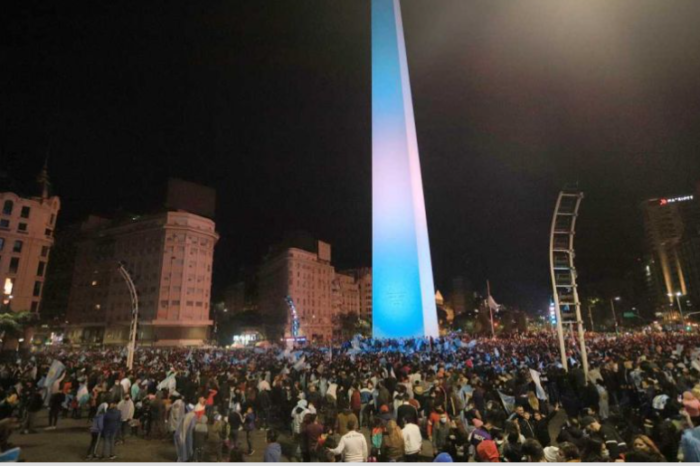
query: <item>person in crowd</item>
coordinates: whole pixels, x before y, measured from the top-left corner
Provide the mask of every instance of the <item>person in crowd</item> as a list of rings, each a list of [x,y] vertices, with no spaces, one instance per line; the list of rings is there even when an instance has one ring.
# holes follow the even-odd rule
[[[245,432],[247,447],[247,455],[253,455],[254,453],[252,439],[252,435],[256,428],[256,418],[254,410],[252,406],[248,406],[246,413],[243,420],[243,431]]]
[[[560,462],[568,462],[566,463],[575,462],[581,462],[581,456],[578,448],[573,443],[565,442],[559,445]]]
[[[423,439],[419,428],[412,418],[407,417],[405,418],[406,424],[402,430],[405,448],[405,460],[408,462],[418,462],[422,449]]]
[[[547,462],[545,455],[544,450],[541,444],[535,439],[527,439],[523,444],[521,449],[523,456],[523,461],[530,463]]]
[[[100,439],[104,438],[104,416],[108,407],[107,403],[103,403],[97,410],[95,416],[93,417],[90,429],[91,438],[91,442],[88,449],[86,460],[97,459],[99,458],[97,449]]]
[[[368,460],[369,452],[367,442],[364,435],[356,431],[357,425],[356,420],[350,419],[347,424],[347,433],[341,437],[340,441],[337,447],[330,449],[331,452],[335,455],[342,455],[343,459],[343,462],[364,462]]]
[[[609,451],[609,458],[616,461],[626,450],[627,445],[615,428],[611,425],[607,423],[603,425],[592,416],[586,416],[581,421],[581,426],[588,431],[590,436],[601,440]]]
[[[386,433],[382,443],[383,447],[383,454],[382,459],[387,462],[399,462],[403,460],[405,452],[405,442],[402,431],[394,420],[389,420],[386,424]]]
[[[121,413],[117,406],[117,402],[111,401],[106,412],[105,412],[103,420],[103,432],[104,438],[103,457],[112,460],[116,460],[115,445],[116,438],[122,427],[121,418]]]
[[[122,422],[119,434],[120,443],[124,443],[126,440],[126,436],[129,430],[129,427],[133,419],[135,411],[135,406],[129,394],[125,394],[124,399],[117,404],[117,408],[121,414],[121,422]],[[126,390],[125,393],[129,393]]]
[[[282,450],[280,443],[278,441],[278,433],[274,430],[268,430],[266,434],[266,440],[267,444],[264,453],[263,462],[281,462]]]
[[[636,452],[640,452],[649,457],[654,462],[666,462],[667,460],[657,447],[655,443],[648,437],[645,435],[640,434],[633,438],[631,443],[632,447],[631,451]],[[626,463],[628,460],[629,452],[625,457]]]

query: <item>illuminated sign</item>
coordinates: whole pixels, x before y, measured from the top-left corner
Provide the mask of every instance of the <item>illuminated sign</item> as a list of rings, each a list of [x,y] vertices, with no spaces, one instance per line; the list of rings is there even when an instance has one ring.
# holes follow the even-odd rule
[[[253,342],[257,341],[259,335],[255,334],[244,334],[242,335],[234,335],[232,340],[234,344],[239,344],[246,345]]]
[[[660,205],[665,205],[673,203],[689,201],[694,199],[693,195],[686,195],[688,196],[684,196],[673,198],[668,199],[666,198],[660,199],[659,204]]]

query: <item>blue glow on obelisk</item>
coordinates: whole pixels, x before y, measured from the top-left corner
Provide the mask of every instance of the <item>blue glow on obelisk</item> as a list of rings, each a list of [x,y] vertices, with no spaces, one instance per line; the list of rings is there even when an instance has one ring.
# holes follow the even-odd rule
[[[399,0],[372,0],[372,151],[373,167],[373,336],[379,338],[439,336],[430,251],[417,141]]]

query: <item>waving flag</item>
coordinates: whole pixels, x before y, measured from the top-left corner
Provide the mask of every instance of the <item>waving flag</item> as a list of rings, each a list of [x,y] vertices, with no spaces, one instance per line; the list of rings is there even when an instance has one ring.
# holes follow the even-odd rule
[[[499,390],[498,389],[498,393],[504,407],[504,408],[509,416],[513,412],[515,408],[515,401],[516,401],[514,396],[504,394],[504,393]]]

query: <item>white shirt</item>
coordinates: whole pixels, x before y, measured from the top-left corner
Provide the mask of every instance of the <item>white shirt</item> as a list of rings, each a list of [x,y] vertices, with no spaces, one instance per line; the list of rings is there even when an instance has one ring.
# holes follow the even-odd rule
[[[271,391],[271,389],[270,385],[268,381],[264,379],[262,379],[258,384],[258,391],[262,391],[264,390]]]
[[[363,434],[353,431],[351,431],[342,436],[338,445],[335,449],[330,450],[334,455],[343,454],[343,462],[365,462],[368,457],[368,449],[367,442]]]
[[[125,378],[120,381],[120,383],[122,386],[125,393],[130,393],[131,383],[129,379],[125,377]]]
[[[405,455],[412,455],[418,453],[422,450],[422,445],[423,441],[421,433],[419,427],[415,424],[409,423],[402,429],[402,433],[405,445]]]

